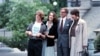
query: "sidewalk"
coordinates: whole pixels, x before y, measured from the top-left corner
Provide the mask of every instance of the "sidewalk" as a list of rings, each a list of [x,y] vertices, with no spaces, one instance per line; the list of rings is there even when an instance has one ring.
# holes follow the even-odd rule
[[[0,56],[27,56],[27,50],[23,51],[21,51],[17,48],[11,48],[6,46],[5,44],[1,43],[0,46]],[[56,43],[55,46],[55,56],[57,56],[57,52]],[[55,40],[55,42],[56,42],[56,41]]]
[[[27,56],[27,53],[15,53],[10,52],[6,53],[0,53],[0,56]]]
[[[5,48],[4,50],[4,47],[2,51],[1,49],[2,52],[0,52],[0,56],[27,56],[27,51],[20,51],[16,48],[12,48],[12,50]]]

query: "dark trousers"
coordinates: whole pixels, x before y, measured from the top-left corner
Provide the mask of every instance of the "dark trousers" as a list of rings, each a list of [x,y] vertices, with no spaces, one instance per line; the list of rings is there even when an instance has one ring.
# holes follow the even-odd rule
[[[42,56],[42,40],[40,40],[30,39],[28,43],[28,56]]]
[[[66,47],[64,47],[60,46],[62,47],[57,47],[57,56],[70,56],[70,48]]]

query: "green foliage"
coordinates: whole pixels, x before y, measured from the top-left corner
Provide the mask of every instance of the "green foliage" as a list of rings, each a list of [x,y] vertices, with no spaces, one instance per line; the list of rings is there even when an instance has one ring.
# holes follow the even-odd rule
[[[21,50],[22,50],[26,49],[27,45],[27,41],[28,39],[25,33],[27,27],[31,22],[35,20],[34,17],[35,19],[35,14],[37,10],[43,10],[45,14],[48,14],[48,11],[53,10],[53,6],[50,4],[42,4],[40,0],[5,0],[6,2],[4,4],[0,5],[0,28],[6,27],[7,29],[13,31],[13,37],[9,39],[4,37],[0,37],[0,42],[2,42],[6,44],[10,47],[16,47],[20,49]]]
[[[14,35],[13,33],[13,38],[11,38],[11,44],[8,45],[11,47],[16,47],[20,49],[21,50],[25,50],[27,47],[27,43],[28,39],[23,31],[13,31]]]
[[[4,43],[5,44],[10,47],[15,48],[17,48],[23,51],[24,50],[27,48],[27,38],[14,37],[13,38],[1,37],[0,38],[0,42]],[[20,32],[17,32],[16,35],[18,34],[19,35],[18,33]]]
[[[96,50],[99,51],[100,51],[100,34],[95,41],[94,44]]]
[[[6,14],[10,12],[11,8],[10,4],[11,6],[12,3],[8,0],[7,1],[5,0],[5,3],[1,4],[0,7],[0,28],[6,27],[5,26],[9,19],[7,15]]]
[[[2,42],[8,45],[9,45],[10,39],[9,39],[5,37],[1,37],[0,35],[0,42]]]
[[[13,38],[10,39],[10,42],[9,40],[7,44],[11,47],[16,47],[22,50],[24,50],[27,46],[27,41],[28,39],[26,35],[25,34],[26,29],[29,24],[36,19],[34,19],[36,11],[40,9],[41,10],[43,10],[45,14],[49,13],[47,12],[51,10],[49,9],[52,8],[52,5],[48,7],[49,4],[47,5],[42,4],[40,1],[41,0],[34,0],[33,2],[33,0],[30,2],[29,2],[26,0],[10,0],[11,3],[13,3],[8,6],[11,7],[11,10],[9,10],[9,13],[6,13],[7,18],[10,18],[6,20],[9,22],[6,22],[6,28],[13,31]]]
[[[22,18],[26,18],[26,20],[28,20],[29,22],[33,20],[33,15],[35,14],[36,10],[41,9],[42,10],[45,11],[45,14],[47,14],[48,11],[53,10],[53,5],[50,4],[43,4],[40,2],[40,0],[5,0],[5,3],[2,4],[0,4],[0,28],[2,28],[5,27],[6,25],[8,25],[9,22],[12,24],[12,22],[11,22],[13,19],[12,18],[14,18],[14,16],[16,16],[15,18],[19,19],[18,18],[20,19],[19,16]],[[12,28],[12,26],[10,26]],[[15,15],[18,14],[18,15]],[[20,12],[20,11],[22,11]],[[21,16],[22,16],[22,17]],[[28,23],[27,24],[28,24]]]
[[[63,7],[67,7],[67,0],[50,0],[50,2],[52,5],[54,1],[56,1],[58,5],[57,4],[58,9],[62,8]]]
[[[54,8],[52,4],[42,4],[42,5],[47,7],[49,10],[49,11],[53,11]]]
[[[8,23],[7,24],[8,28],[11,30],[23,30],[24,31],[27,25],[34,20],[35,19],[33,19],[36,11],[40,9],[46,12],[45,13],[46,15],[49,10],[46,6],[42,5],[42,3],[37,0],[36,1],[34,0],[35,1],[30,3],[26,2],[19,2],[21,3],[17,2],[19,3],[16,2],[13,6],[13,7],[12,11],[8,14],[6,15],[9,15],[9,19],[10,18]]]

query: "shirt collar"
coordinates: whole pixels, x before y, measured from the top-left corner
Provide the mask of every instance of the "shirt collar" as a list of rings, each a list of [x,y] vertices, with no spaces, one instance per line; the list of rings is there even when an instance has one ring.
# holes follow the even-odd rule
[[[64,21],[68,18],[66,17],[62,18],[61,17],[61,21],[63,19]]]

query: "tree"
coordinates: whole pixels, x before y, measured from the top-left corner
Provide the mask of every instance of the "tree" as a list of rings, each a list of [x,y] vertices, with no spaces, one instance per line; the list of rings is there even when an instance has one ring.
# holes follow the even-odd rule
[[[10,47],[17,47],[22,50],[24,50],[27,46],[27,35],[26,37],[25,32],[27,27],[34,19],[35,12],[39,9],[43,10],[45,13],[46,15],[48,13],[49,9],[48,10],[47,6],[43,5],[39,0],[35,0],[32,2],[31,3],[26,1],[27,0],[17,0],[19,1],[15,0],[11,0],[12,3],[13,1],[12,9],[7,15],[9,19],[10,17],[9,22],[6,23],[7,30],[8,29],[13,31],[13,38],[11,39],[12,43],[11,44],[12,46]]]
[[[58,5],[57,4],[58,8],[67,7],[67,0],[50,0],[50,2],[52,5],[54,1],[57,1]]]
[[[9,0],[5,0],[5,2],[4,3],[0,5],[0,28],[6,27],[5,26],[9,19],[7,15],[6,14],[10,12],[11,8],[10,4],[11,5],[12,4]]]
[[[97,37],[97,38],[94,43],[94,46],[96,50],[96,52],[100,52],[100,35],[98,36]]]

